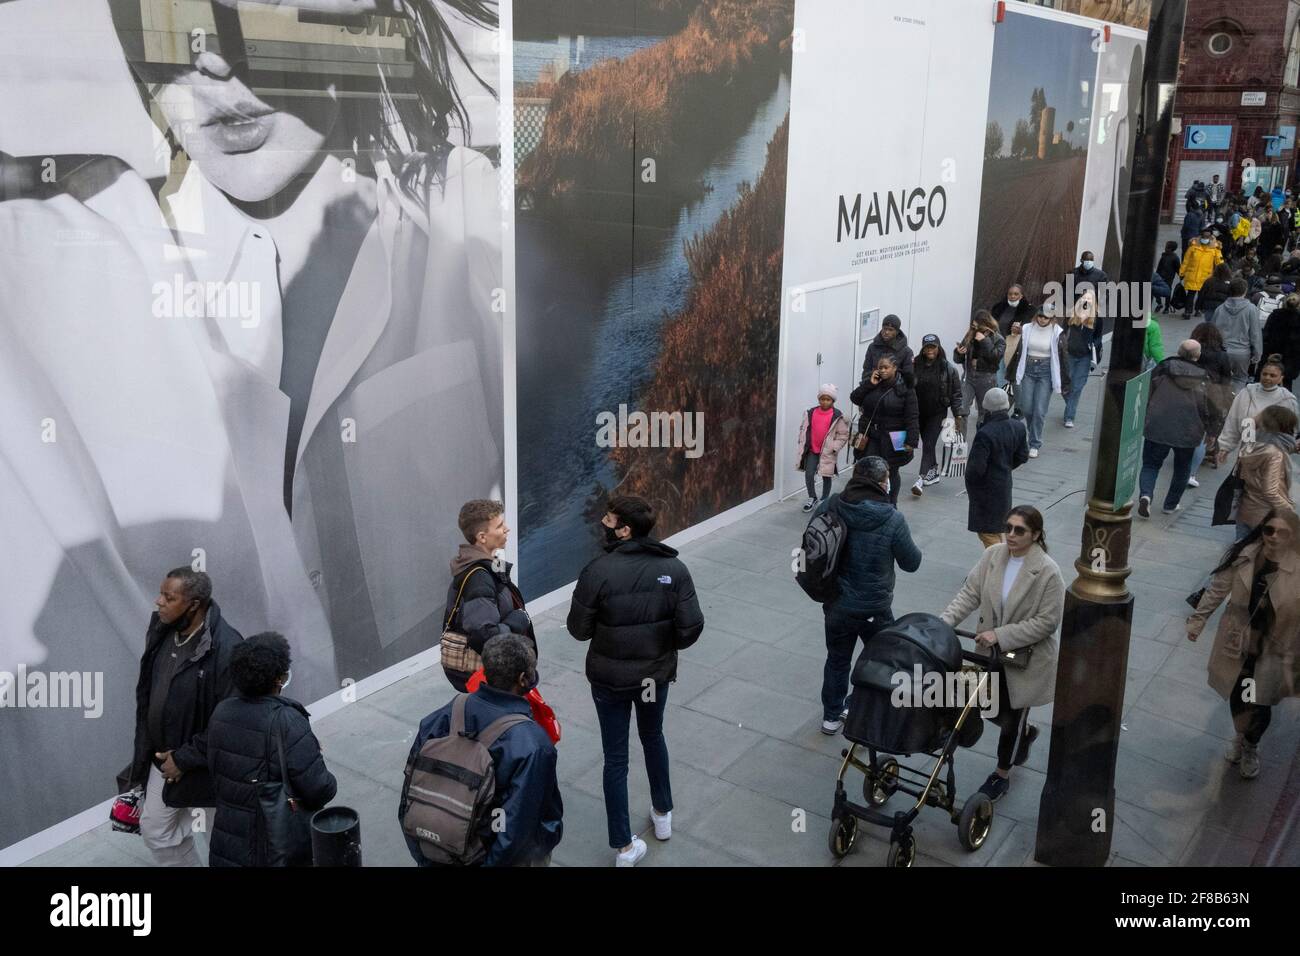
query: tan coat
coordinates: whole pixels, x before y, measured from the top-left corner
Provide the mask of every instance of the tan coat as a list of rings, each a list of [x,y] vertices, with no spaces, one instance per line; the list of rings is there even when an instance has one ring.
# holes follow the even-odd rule
[[[1006,669],[1003,674],[1012,708],[1017,709],[1050,703],[1054,698],[1058,644],[1056,633],[1062,620],[1065,587],[1059,567],[1039,546],[1031,548],[1003,606],[1002,587],[1009,556],[1007,545],[1003,543],[987,549],[941,617],[948,625],[957,626],[975,609],[980,610],[976,632],[994,630],[1000,650],[1009,651],[1033,646],[1029,665],[1023,669]]]
[[[841,415],[836,417],[823,442],[817,473],[821,477],[834,477],[837,473],[838,454],[850,438],[850,428],[846,416]],[[805,411],[801,421],[797,443],[797,470],[803,471],[803,458],[809,446],[810,410]]]
[[[1294,504],[1290,496],[1291,472],[1288,456],[1274,444],[1255,443],[1250,452],[1241,452],[1238,462],[1244,487],[1238,507],[1237,521],[1253,527],[1258,524],[1272,507],[1294,509]]]
[[[1195,611],[1185,622],[1189,637],[1200,636],[1209,617],[1227,598],[1227,604],[1216,632],[1208,666],[1208,684],[1225,699],[1230,698],[1241,673],[1244,656],[1255,651],[1260,655],[1255,669],[1255,703],[1271,707],[1289,696],[1300,696],[1300,558],[1292,551],[1285,552],[1267,591],[1275,613],[1274,625],[1260,647],[1252,647],[1256,640],[1251,632],[1247,612],[1254,569],[1263,544],[1258,542],[1244,548],[1234,564],[1213,577]]]

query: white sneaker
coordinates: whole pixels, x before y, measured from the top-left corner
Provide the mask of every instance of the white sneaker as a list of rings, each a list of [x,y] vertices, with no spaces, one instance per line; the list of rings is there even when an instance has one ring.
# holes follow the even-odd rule
[[[911,489],[911,493],[915,496],[922,496],[923,494],[922,488],[923,482],[923,477],[918,477]]]
[[[802,511],[806,513],[811,511],[817,506],[817,499],[809,497],[802,507]]]
[[[831,721],[823,720],[821,727],[822,734],[833,735],[839,734],[845,722],[841,719]]]
[[[652,807],[650,815],[653,826],[656,839],[663,841],[670,839],[672,831],[671,824],[672,813],[670,811],[662,815],[658,814]]]
[[[1074,421],[1070,419],[1066,419],[1064,422],[1064,427],[1068,429],[1074,429],[1075,425]]]
[[[1260,762],[1256,747],[1243,741],[1239,770],[1240,776],[1244,779],[1252,779],[1258,776],[1260,772]]]
[[[1233,742],[1225,753],[1225,759],[1232,764],[1238,764],[1242,757],[1244,738],[1244,734],[1237,734]]]
[[[1031,448],[1029,451],[1029,456],[1032,460],[1039,456],[1039,449]]]
[[[627,851],[621,851],[616,855],[615,867],[633,867],[644,858],[647,852],[647,844],[637,836],[633,835],[631,849]]]
[[[1188,486],[1194,488],[1199,488],[1200,484],[1198,479],[1194,476],[1188,478]]]

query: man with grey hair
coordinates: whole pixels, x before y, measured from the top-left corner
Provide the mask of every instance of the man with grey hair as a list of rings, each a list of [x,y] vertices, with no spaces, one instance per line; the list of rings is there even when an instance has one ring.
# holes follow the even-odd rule
[[[218,703],[235,693],[229,665],[232,651],[244,638],[226,621],[212,596],[212,581],[206,573],[184,566],[166,573],[147,632],[136,690],[136,725],[132,764],[118,777],[122,790],[144,787],[140,818],[140,835],[157,863],[164,866],[202,866],[193,838],[195,817],[190,808],[203,808],[208,825],[213,821],[215,797],[207,766],[206,737],[209,720]]]
[[[483,645],[482,660],[486,679],[473,694],[464,695],[464,733],[474,738],[500,718],[518,714],[530,718],[510,726],[487,745],[495,768],[495,792],[490,811],[483,816],[478,835],[487,850],[482,866],[548,866],[553,849],[563,837],[563,806],[558,787],[556,749],[544,729],[531,718],[531,708],[525,696],[536,683],[536,656],[528,638],[513,633],[492,637]],[[413,744],[408,765],[417,759],[427,740],[449,736],[455,699],[423,719]],[[419,866],[434,866],[424,855],[417,841],[406,835],[408,850]],[[399,821],[404,808],[399,806]]]
[[[1197,363],[1201,353],[1200,342],[1189,339],[1180,344],[1177,355],[1160,362],[1151,373],[1151,390],[1147,409],[1142,464],[1139,480],[1138,515],[1149,519],[1151,501],[1159,471],[1171,450],[1174,454],[1174,473],[1164,501],[1163,512],[1169,515],[1179,510],[1181,497],[1188,484],[1194,453],[1207,434],[1212,420],[1208,398],[1209,376]]]

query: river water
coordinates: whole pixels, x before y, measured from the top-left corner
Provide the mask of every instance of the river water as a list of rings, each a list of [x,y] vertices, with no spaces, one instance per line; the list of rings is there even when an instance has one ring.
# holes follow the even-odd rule
[[[605,36],[588,36],[576,35],[545,39],[514,39],[512,43],[513,57],[513,79],[516,84],[530,84],[537,81],[546,67],[554,65],[557,77],[565,71],[581,72],[600,62],[612,59],[619,60],[661,41],[663,37],[647,35]]]
[[[636,410],[636,397],[653,375],[663,321],[683,308],[691,283],[684,251],[684,241],[707,232],[736,201],[741,182],[755,183],[765,164],[767,144],[789,111],[789,79],[783,72],[739,138],[722,148],[700,178],[710,188],[680,210],[672,229],[636,228],[631,267],[600,276],[575,275],[571,266],[598,261],[597,256],[568,256],[568,268],[531,269],[520,261],[519,448],[521,586],[531,598],[573,581],[584,564],[599,553],[596,529],[581,512],[595,482],[612,487],[617,478],[606,449],[595,445],[597,412],[617,412],[620,403]],[[519,223],[520,258],[549,246],[546,222]]]

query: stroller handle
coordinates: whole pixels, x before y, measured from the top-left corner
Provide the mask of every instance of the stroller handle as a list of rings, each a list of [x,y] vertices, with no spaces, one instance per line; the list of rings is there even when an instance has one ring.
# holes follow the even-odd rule
[[[962,649],[962,658],[968,662],[977,664],[989,670],[1001,670],[998,647],[992,645],[989,649],[990,655],[985,655]],[[976,636],[975,632],[954,628],[954,632],[960,637],[968,638],[973,640]]]

